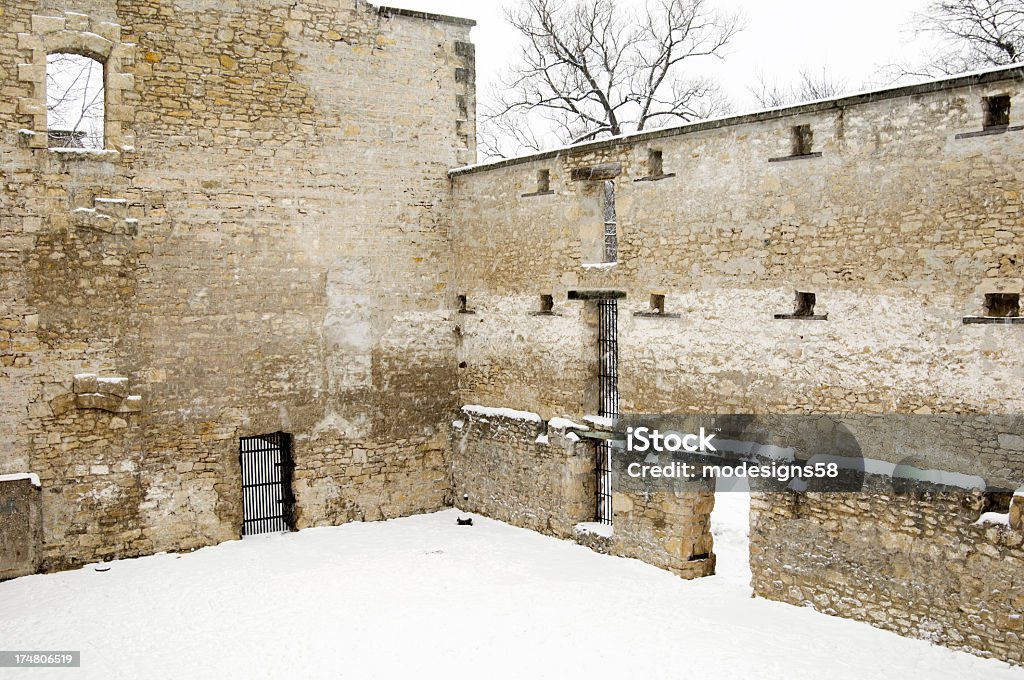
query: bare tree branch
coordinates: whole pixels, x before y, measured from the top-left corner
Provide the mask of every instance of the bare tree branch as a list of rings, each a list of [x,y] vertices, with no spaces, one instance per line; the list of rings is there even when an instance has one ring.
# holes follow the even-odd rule
[[[847,90],[846,84],[832,75],[823,67],[819,73],[813,73],[807,69],[801,69],[797,81],[786,86],[781,86],[776,82],[769,83],[763,74],[758,75],[758,86],[749,88],[750,93],[763,108],[776,108],[806,102],[836,97]]]
[[[694,70],[700,57],[718,56],[740,28],[739,17],[714,11],[707,0],[647,0],[640,13],[626,7],[618,0],[523,0],[506,17],[527,40],[518,61],[503,80],[493,105],[482,107],[483,118],[491,132],[509,133],[507,147],[533,148],[522,141],[538,142],[543,135],[525,132],[524,127],[543,124],[555,134],[557,142],[569,143],[641,130],[657,124],[683,122],[724,112],[728,107],[717,86]],[[492,155],[496,148],[482,148],[483,153]]]
[[[938,38],[938,44],[934,52],[917,65],[894,65],[888,69],[897,77],[937,77],[990,67],[1013,64],[1024,60],[1024,0],[932,0],[924,13],[915,16],[915,33]]]

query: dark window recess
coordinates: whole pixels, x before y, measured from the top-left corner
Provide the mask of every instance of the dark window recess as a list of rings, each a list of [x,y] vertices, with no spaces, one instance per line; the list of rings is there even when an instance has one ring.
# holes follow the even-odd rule
[[[1012,499],[1014,495],[1012,491],[1006,492],[984,492],[983,506],[981,510],[982,513],[991,512],[1004,514],[1009,512]]]
[[[547,169],[540,169],[537,173],[537,193],[550,191],[550,171]]]
[[[475,314],[475,312],[468,308],[467,296],[463,294],[459,294],[457,297],[457,313],[464,314]]]
[[[553,296],[548,294],[541,294],[540,297],[540,312],[543,313],[548,314],[552,313],[553,309]]]
[[[775,319],[794,319],[817,320],[827,320],[827,315],[817,315],[814,313],[816,301],[816,293],[797,291],[795,295],[795,302],[794,311],[790,314],[774,314]]]
[[[1018,293],[990,293],[985,295],[985,315],[989,317],[1015,317],[1020,316],[1020,305]]]
[[[997,95],[984,98],[984,129],[1003,127],[1009,126],[1009,117],[1011,105],[1010,95]]]
[[[663,156],[662,150],[656,149],[650,149],[648,152],[648,175],[652,177],[660,177],[664,175]]]
[[[536,189],[535,191],[522,194],[523,197],[539,196],[550,195],[554,193],[551,189],[550,180],[550,169],[538,169],[536,175]]]
[[[815,293],[797,291],[796,296],[795,307],[793,316],[813,316],[816,299]]]
[[[604,262],[609,263],[617,262],[618,249],[616,204],[615,191],[615,181],[608,180],[604,182],[603,191],[604,237]]]
[[[810,125],[804,125],[799,125],[791,127],[792,153],[793,156],[802,156],[812,154],[813,138],[813,134]]]
[[[650,299],[650,313],[657,314],[665,314],[665,295],[661,294],[651,294]]]

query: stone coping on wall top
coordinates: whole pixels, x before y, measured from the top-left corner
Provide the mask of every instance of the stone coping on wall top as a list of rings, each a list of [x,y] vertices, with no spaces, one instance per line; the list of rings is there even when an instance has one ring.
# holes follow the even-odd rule
[[[371,5],[370,6],[376,9],[379,14],[402,16],[421,19],[429,21],[433,21],[473,27],[477,25],[476,20],[467,18],[446,15],[381,5]]]
[[[533,154],[457,168],[448,171],[450,177],[497,169],[530,162],[556,158],[566,154],[590,152],[635,144],[641,142],[686,134],[838,109],[886,100],[979,85],[1006,80],[1024,80],[1024,65],[1017,64],[909,85],[904,85],[804,103],[786,107],[706,120],[571,145]]]

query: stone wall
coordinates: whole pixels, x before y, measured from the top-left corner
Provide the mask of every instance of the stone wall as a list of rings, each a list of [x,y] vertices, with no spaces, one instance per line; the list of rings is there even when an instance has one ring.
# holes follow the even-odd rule
[[[1024,376],[1024,323],[984,317],[986,294],[1024,292],[1024,208],[1019,187],[1024,180],[1023,69],[1014,68],[581,145],[454,172],[455,289],[475,312],[458,337],[460,400],[576,417],[597,412],[597,336],[594,303],[569,293],[615,291],[619,298],[618,367],[623,414],[831,414],[915,416],[956,415],[962,419],[951,439],[925,427],[904,449],[872,429],[855,433],[864,458],[998,479],[1005,489],[1024,482],[1020,419],[1024,404],[1018,385]],[[1008,651],[1020,624],[1006,613],[1024,590],[1016,580],[1005,581],[992,620],[977,595],[989,586],[985,559],[1015,561],[1019,536],[972,526],[975,519],[928,496],[906,511],[868,494],[846,496],[788,525],[767,518],[788,508],[786,495],[764,496],[752,510],[755,591],[875,623],[879,612],[888,609],[901,633],[931,637],[1019,663],[1019,653]],[[618,261],[602,264],[603,197],[608,179],[614,182]],[[921,516],[956,527],[928,528],[885,549],[853,541],[852,521],[869,536],[903,537]],[[985,98],[1006,95],[1012,102],[1009,126],[984,129]],[[854,578],[883,553],[898,575],[871,582]],[[845,574],[842,595],[858,601],[839,606],[822,594],[832,573]],[[811,154],[794,155],[794,128],[807,125],[814,135]],[[932,589],[956,582],[957,587],[929,600],[910,598],[906,589]],[[796,315],[797,292],[815,293],[813,315]],[[945,568],[935,556],[953,554],[979,556]],[[541,294],[553,296],[553,314],[538,315]],[[986,417],[1009,416],[1009,429],[991,429]],[[537,182],[545,170],[551,181],[547,192]],[[923,611],[925,604],[945,608],[940,616]],[[774,583],[790,562],[783,590]],[[974,438],[973,417],[986,436]],[[842,532],[843,540],[813,542]]]
[[[647,488],[642,482],[629,481],[621,469],[613,467],[613,528],[595,524],[597,489],[596,440],[589,438],[591,428],[561,418],[544,421],[536,413],[472,406],[464,407],[452,428],[452,482],[455,501],[459,508],[560,538],[570,538],[599,552],[640,559],[690,579],[715,573],[709,519],[714,499],[713,493],[695,483],[692,489],[667,490]]]
[[[42,556],[41,489],[28,474],[10,474],[0,477],[0,580],[31,574],[38,570]]]
[[[760,596],[814,608],[829,614],[859,619],[894,632],[1024,665],[1024,532],[1001,523],[977,523],[983,507],[983,495],[945,491],[913,494],[895,493],[756,495],[752,496],[751,557],[754,590]]]
[[[454,501],[461,509],[482,514],[512,524],[562,538],[573,537],[576,523],[592,521],[595,511],[596,486],[595,455],[592,445],[584,441],[570,429],[547,426],[535,413],[521,412],[502,415],[466,407],[452,428],[452,484]]]
[[[462,401],[572,413],[593,408],[580,385],[593,374],[593,317],[584,303],[567,300],[569,290],[621,290],[619,336],[621,409],[630,412],[704,412],[1019,413],[1024,403],[1014,385],[1024,378],[1022,325],[963,324],[963,317],[982,314],[985,292],[1021,292],[1024,216],[1020,192],[1024,135],[1018,130],[966,137],[982,129],[983,97],[1003,93],[1012,96],[1011,129],[1022,123],[1020,67],[974,77],[586,144],[497,164],[454,171],[456,287],[477,313],[460,340]],[[599,166],[615,167],[619,257],[616,265],[595,265],[589,235],[601,221],[601,181],[573,179],[573,171]],[[815,155],[786,160],[792,126],[811,125]],[[774,317],[794,312],[795,291],[816,292],[815,320]],[[553,295],[557,317],[531,317],[541,294]],[[649,150],[661,151],[665,176],[649,177],[647,164]],[[651,294],[665,295],[665,314],[649,316]],[[549,170],[551,192],[537,194],[537,172]]]
[[[447,505],[450,487],[445,421],[455,402],[454,337],[451,332],[450,167],[474,161],[473,49],[467,21],[379,8],[354,0],[240,2],[240,0],[1,1],[0,72],[6,97],[0,104],[0,167],[4,187],[0,234],[0,473],[32,469],[42,477],[45,569],[158,551],[186,549],[238,537],[242,522],[238,437],[280,431],[293,434],[298,527],[429,511]],[[106,149],[90,152],[46,149],[45,54],[60,50],[83,52],[104,62],[106,81]],[[76,389],[78,374],[123,379],[124,396]]]

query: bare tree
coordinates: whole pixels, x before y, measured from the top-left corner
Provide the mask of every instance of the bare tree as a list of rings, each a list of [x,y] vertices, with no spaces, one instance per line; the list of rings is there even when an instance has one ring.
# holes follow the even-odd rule
[[[897,75],[932,77],[1015,63],[1024,60],[1024,0],[932,0],[926,11],[915,18],[917,33],[938,38],[937,48],[920,66],[896,68]]]
[[[505,16],[526,39],[521,58],[504,79],[495,104],[484,111],[484,126],[523,148],[525,140],[538,141],[535,125],[546,125],[562,143],[571,143],[653,127],[675,121],[688,121],[722,113],[728,108],[716,84],[690,67],[701,57],[720,56],[724,47],[739,30],[739,16],[719,13],[710,7],[708,0],[648,0],[640,10],[625,9],[615,0],[525,0]]]
[[[73,146],[99,149],[103,144],[104,101],[103,65],[89,57],[68,53],[54,53],[47,56],[47,123],[53,143],[63,146]]]
[[[763,74],[759,75],[757,86],[749,88],[750,93],[763,108],[776,108],[806,102],[836,97],[846,90],[845,82],[837,79],[823,67],[820,73],[813,73],[806,69],[802,69],[797,80],[787,86],[781,86],[776,82],[769,83]]]

